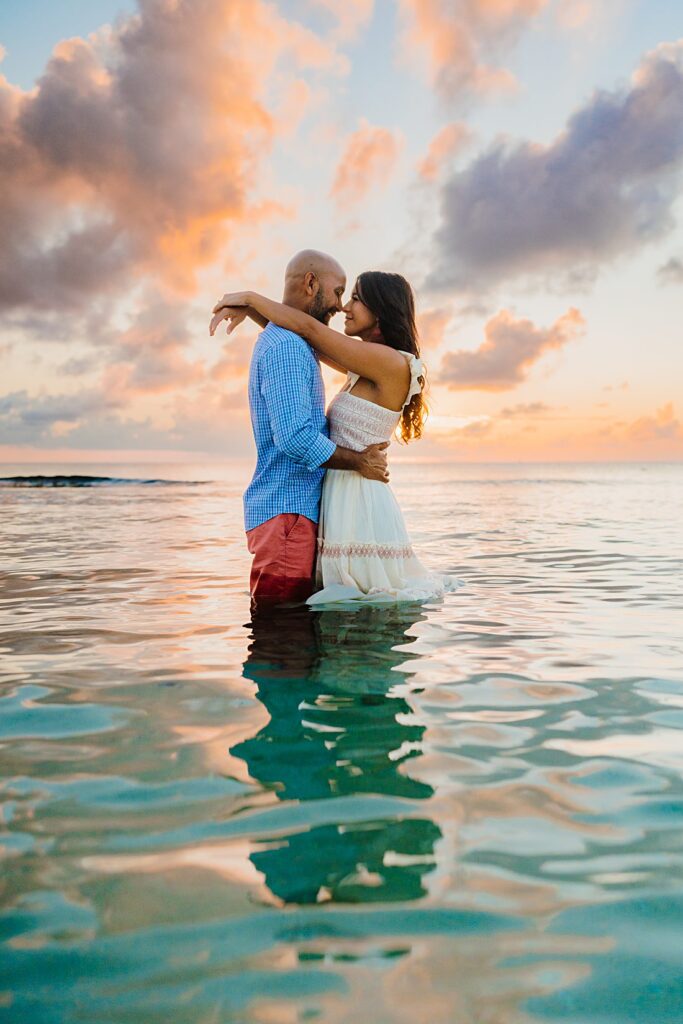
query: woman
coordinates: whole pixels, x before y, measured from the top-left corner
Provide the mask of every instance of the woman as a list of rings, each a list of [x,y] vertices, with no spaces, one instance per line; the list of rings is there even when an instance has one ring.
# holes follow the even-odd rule
[[[211,334],[221,319],[228,319],[228,334],[247,314],[260,323],[270,321],[305,338],[327,364],[348,373],[346,383],[327,409],[331,440],[356,451],[397,436],[406,443],[421,436],[427,410],[423,395],[424,369],[420,359],[412,288],[401,275],[374,271],[361,274],[345,307],[344,335],[309,315],[250,291],[225,295],[222,306],[212,321]],[[430,574],[414,554],[400,509],[388,484],[364,478],[357,473],[331,469],[326,471],[321,500],[316,569],[316,592],[308,600],[309,606],[347,600],[422,600],[444,594],[446,579]]]

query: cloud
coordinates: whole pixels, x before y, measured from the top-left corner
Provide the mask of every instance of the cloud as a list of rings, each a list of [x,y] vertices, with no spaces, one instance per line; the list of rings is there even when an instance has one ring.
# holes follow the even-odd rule
[[[435,236],[436,261],[426,283],[433,288],[485,289],[504,279],[522,275],[543,276],[553,272],[571,273],[590,280],[599,265],[665,235],[674,225],[672,209],[683,159],[683,41],[659,46],[642,60],[627,91],[598,93],[571,117],[565,130],[548,146],[522,142],[498,141],[460,173],[453,174],[442,188],[442,223]]]
[[[83,418],[94,414],[99,415],[106,411],[120,408],[121,403],[117,397],[105,395],[97,389],[89,389],[73,394],[30,396],[26,390],[16,391],[0,397],[0,433],[3,443],[17,442],[24,443],[43,441],[52,437],[59,437],[78,426]]]
[[[581,334],[586,323],[578,309],[571,308],[549,328],[538,328],[529,319],[517,319],[509,310],[502,310],[485,325],[485,340],[476,351],[462,350],[446,354],[437,377],[439,382],[454,390],[473,389],[495,391],[509,390],[525,379],[531,366],[547,351],[560,348]]]
[[[16,390],[0,398],[0,445],[39,445],[52,451],[67,441],[73,449],[165,449],[210,452],[223,455],[243,454],[251,448],[248,411],[243,378],[251,349],[241,336],[239,346],[228,342],[213,367],[188,355],[191,340],[190,305],[145,293],[125,326],[118,331],[107,325],[95,354],[70,359],[59,368],[69,379],[70,388],[77,388],[81,374],[100,375],[85,387],[58,394],[31,394],[26,390]],[[236,389],[228,386],[231,378],[238,382]]]
[[[195,393],[184,395],[178,395],[173,406],[173,419],[176,426],[169,433],[169,441],[178,448],[210,452],[220,455],[244,455],[254,450],[247,403],[244,388],[234,391],[227,391],[223,385],[209,382]]]
[[[25,389],[0,397],[0,446],[37,445],[46,450],[59,448],[67,437],[69,447],[94,450],[147,449],[211,452],[217,455],[242,455],[251,450],[252,444],[248,413],[243,393],[227,393],[224,387],[208,382],[188,395],[174,389],[170,405],[161,417],[157,413],[132,415],[125,409],[129,396],[116,393],[102,385],[71,394],[31,396]]]
[[[330,195],[340,209],[346,209],[359,203],[374,187],[386,181],[392,171],[400,150],[400,142],[399,137],[386,128],[373,126],[361,118],[360,127],[347,138],[341,158],[337,166]]]
[[[80,310],[95,296],[121,291],[144,274],[179,292],[192,293],[197,270],[215,260],[236,226],[256,216],[251,197],[257,169],[278,129],[267,105],[268,79],[285,57],[290,83],[302,67],[319,71],[344,70],[335,52],[310,31],[279,16],[274,8],[258,0],[232,0],[224,5],[207,0],[140,0],[139,13],[120,21],[115,28],[91,38],[66,40],[58,44],[34,90],[24,93],[0,77],[0,176],[3,182],[0,209],[4,254],[0,276],[0,308]]]
[[[115,396],[122,403],[140,395],[161,393],[187,388],[203,380],[205,373],[204,362],[187,360],[183,350],[190,342],[190,333],[186,324],[187,308],[185,304],[159,300],[147,299],[127,329],[112,335],[110,341],[113,359],[103,372],[102,385],[105,392]]]
[[[494,424],[492,420],[487,418],[481,418],[470,423],[462,427],[459,427],[452,431],[452,435],[453,439],[458,439],[475,440],[487,437],[493,432]]]
[[[659,282],[663,284],[683,284],[683,260],[676,257],[671,257],[665,264],[658,268],[657,275]]]
[[[427,153],[418,166],[418,172],[420,177],[428,181],[435,180],[442,171],[444,166],[467,146],[472,138],[472,133],[464,122],[453,122],[446,125],[435,135],[430,144]]]
[[[647,415],[639,418],[628,425],[625,431],[625,435],[629,440],[638,441],[656,441],[664,439],[683,439],[683,429],[680,422],[675,415],[673,403],[669,402],[658,409],[654,415]]]
[[[347,41],[354,38],[362,28],[366,26],[372,17],[374,5],[374,0],[344,0],[340,4],[339,0],[313,0],[315,5],[326,10],[337,20],[337,38],[341,41]]]
[[[528,403],[521,403],[511,407],[504,407],[499,414],[500,418],[505,419],[510,419],[539,416],[552,411],[552,407],[539,401]]]
[[[99,360],[95,352],[87,355],[79,357],[71,357],[59,366],[59,372],[64,375],[80,377],[92,371],[97,368]]]
[[[417,314],[417,321],[418,333],[421,351],[437,349],[443,341],[446,328],[452,317],[452,311],[447,308],[433,308]]]
[[[276,6],[261,0],[139,0],[137,12],[89,37],[64,40],[57,45],[34,89],[25,92],[0,76],[0,228],[4,250],[0,268],[0,317],[22,343],[70,342],[78,344],[78,357],[63,361],[59,368],[70,388],[83,373],[100,379],[77,396],[30,395],[15,391],[7,397],[1,426],[19,439],[49,444],[59,430],[88,446],[90,428],[95,442],[107,447],[107,429],[119,443],[159,445],[173,418],[175,392],[200,394],[211,371],[191,353],[192,297],[200,287],[199,273],[239,250],[240,241],[283,213],[277,202],[263,198],[263,178],[272,141],[316,102],[321,77],[346,73],[349,64],[331,42],[279,14]],[[134,409],[138,420],[121,419],[116,410]]]
[[[239,346],[231,339],[224,343],[222,347],[220,357],[210,369],[209,373],[212,380],[222,382],[226,382],[232,379],[242,380],[247,374],[249,369],[249,359],[253,344],[253,338],[249,339],[248,335],[244,337],[240,336]]]
[[[457,101],[471,93],[484,93],[509,90],[515,86],[515,79],[508,70],[488,64],[489,59],[495,60],[514,44],[523,30],[547,5],[548,0],[398,0],[403,29],[403,49],[405,61],[413,64],[422,57],[435,90],[447,102]]]
[[[636,419],[619,421],[606,414],[586,413],[569,408],[548,406],[541,402],[530,402],[508,407],[493,415],[481,414],[467,418],[435,415],[428,422],[427,444],[431,440],[439,445],[445,453],[454,450],[462,457],[497,461],[539,459],[545,461],[635,459],[680,459],[683,454],[683,426],[676,414],[673,402],[665,403],[652,414],[645,414]]]
[[[557,11],[557,18],[560,25],[565,28],[576,29],[584,27],[585,25],[595,13],[593,6],[588,0],[559,0]]]

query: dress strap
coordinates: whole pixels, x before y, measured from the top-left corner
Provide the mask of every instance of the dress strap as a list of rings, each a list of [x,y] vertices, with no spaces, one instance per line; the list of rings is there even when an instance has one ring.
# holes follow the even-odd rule
[[[407,359],[410,367],[411,377],[408,392],[402,408],[405,408],[410,402],[414,396],[422,391],[424,379],[424,368],[422,360],[410,353],[404,351],[403,354]],[[422,381],[420,381],[419,377],[422,377]]]
[[[347,379],[344,385],[341,390],[344,391],[350,391],[354,386],[359,379],[359,374],[353,373],[351,371],[347,371]]]

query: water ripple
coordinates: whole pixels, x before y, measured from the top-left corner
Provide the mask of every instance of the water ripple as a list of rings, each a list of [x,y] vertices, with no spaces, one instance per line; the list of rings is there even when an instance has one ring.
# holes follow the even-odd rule
[[[547,1019],[617,1024],[674,1024],[683,1019],[680,882],[683,875],[683,700],[681,467],[507,467],[397,466],[392,480],[424,560],[464,579],[466,586],[435,604],[249,619],[239,496],[246,470],[237,464],[221,477],[199,467],[179,467],[174,481],[165,467],[126,467],[120,478],[78,473],[14,474],[0,481],[3,559],[0,574],[0,852],[4,874],[0,907],[0,1007],[18,1020],[63,1024],[90,1019],[145,1024],[261,1024],[300,1020],[403,1022],[532,1024]]]

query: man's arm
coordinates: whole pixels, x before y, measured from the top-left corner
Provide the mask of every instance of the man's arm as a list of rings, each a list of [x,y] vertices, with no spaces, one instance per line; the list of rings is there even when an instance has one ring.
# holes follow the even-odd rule
[[[221,319],[227,319],[227,334],[229,335],[248,317],[264,329],[269,322],[267,318],[259,313],[252,307],[243,306],[241,307],[222,307],[220,316],[213,316],[210,326],[210,336],[214,335],[216,327]],[[326,356],[319,353],[320,361],[340,373],[346,375],[347,371],[341,364]]]
[[[367,478],[387,483],[389,479],[386,450],[389,446],[389,441],[378,444],[374,444],[360,452],[338,446],[332,457],[322,464],[324,468],[347,470],[355,471]]]
[[[385,447],[389,444],[372,445],[363,452],[358,452],[338,446],[313,426],[311,398],[311,368],[305,351],[298,340],[281,338],[263,357],[261,390],[268,412],[275,445],[293,461],[312,470],[322,467],[357,471],[368,478],[388,482]]]
[[[335,454],[336,445],[313,425],[311,358],[298,337],[283,335],[273,344],[261,359],[261,393],[267,409],[275,446],[294,462],[311,470],[317,469]]]
[[[360,340],[334,330],[303,311],[272,300],[255,292],[245,291],[226,294],[214,308],[210,329],[212,335],[223,318],[234,319],[233,308],[249,307],[284,329],[304,338],[319,353],[345,369],[376,383],[382,380],[398,376],[405,379],[406,387],[410,377],[407,362],[401,353],[386,344]]]

